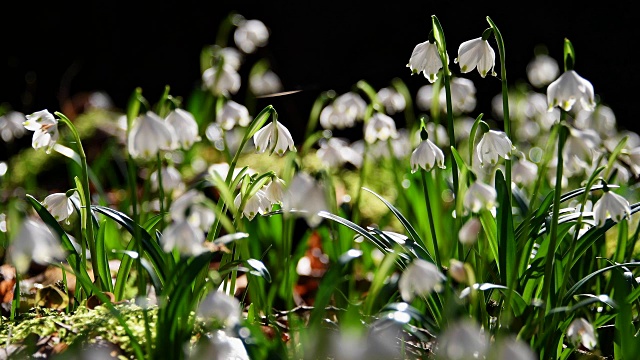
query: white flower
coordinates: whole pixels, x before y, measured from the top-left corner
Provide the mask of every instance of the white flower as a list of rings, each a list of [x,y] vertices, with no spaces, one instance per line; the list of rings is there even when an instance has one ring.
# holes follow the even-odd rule
[[[516,336],[510,335],[510,336],[501,338],[490,348],[488,359],[495,360],[537,360],[539,358],[527,343],[517,338]]]
[[[43,205],[56,220],[57,221],[66,221],[67,224],[69,224],[69,216],[73,213],[74,207],[70,197],[68,197],[66,193],[54,193],[47,196],[43,201]]]
[[[170,206],[169,211],[171,219],[175,222],[187,221],[194,226],[199,228],[203,231],[208,231],[215,220],[215,213],[211,208],[206,205],[207,199],[203,193],[195,189],[190,189],[175,199]]]
[[[282,157],[287,150],[296,151],[295,145],[289,130],[279,122],[274,120],[270,124],[265,126],[254,134],[253,139],[257,154],[258,153],[262,153],[269,149],[270,149],[270,154],[274,152]]]
[[[630,206],[628,200],[621,196],[607,189],[601,197],[595,204],[593,207],[594,217],[598,227],[602,227],[609,216],[610,216],[613,221],[619,222],[626,216],[628,220],[631,216]]]
[[[466,113],[474,110],[477,103],[475,86],[472,80],[458,77],[453,77],[450,82],[452,109],[454,114]],[[432,105],[433,97],[433,85],[425,85],[420,87],[416,95],[416,105],[422,110],[430,110]],[[440,111],[445,113],[447,112],[446,93],[442,88],[439,92],[438,104]]]
[[[23,123],[27,120],[24,114],[20,112],[16,111],[10,111],[0,117],[0,136],[4,142],[9,142],[13,141],[13,139],[22,137],[26,131]]]
[[[207,319],[215,319],[222,325],[232,327],[240,322],[242,314],[241,304],[238,299],[219,290],[213,290],[215,291],[210,291],[198,306],[197,311],[197,316]]]
[[[182,189],[185,185],[182,179],[182,174],[174,166],[168,165],[170,166],[163,167],[161,174],[162,186],[165,192],[168,192]],[[151,189],[157,192],[159,183],[158,174],[157,170],[150,175]]]
[[[236,102],[232,100],[227,100],[219,112],[216,117],[216,121],[222,129],[226,130],[230,130],[237,125],[245,127],[250,123],[252,119],[247,108],[243,105]]]
[[[525,185],[525,186],[531,184],[537,177],[538,170],[538,166],[534,163],[524,158],[519,158],[513,165],[512,172],[513,176],[513,180],[516,184]]]
[[[578,99],[583,109],[587,111],[592,111],[595,109],[594,90],[593,85],[587,80],[578,75],[574,70],[569,70],[564,73],[556,80],[549,85],[547,89],[547,95],[548,111],[552,111],[554,107],[558,106],[566,111],[570,111]]]
[[[479,234],[482,228],[480,220],[476,217],[470,217],[460,229],[458,233],[458,236],[460,243],[470,246],[474,244],[477,240]]]
[[[160,150],[174,150],[175,142],[173,131],[158,115],[151,111],[147,111],[146,113],[136,118],[134,122],[128,138],[128,151],[132,157],[144,158],[148,159],[156,156]]]
[[[636,177],[640,176],[640,147],[637,147],[633,149],[628,151],[625,155],[629,160],[629,163],[632,171]]]
[[[594,330],[593,325],[583,318],[575,318],[571,323],[567,329],[567,336],[571,343],[576,347],[580,345],[584,346],[587,350],[593,350],[597,344],[596,335]]]
[[[449,268],[448,273],[453,279],[459,283],[466,283],[468,278],[467,273],[465,267],[465,263],[454,258],[449,259]]]
[[[23,125],[27,130],[34,131],[32,142],[32,147],[36,150],[43,147],[47,147],[46,152],[49,153],[56,143],[59,136],[58,127],[58,120],[47,110],[42,110],[26,116],[26,121],[23,122]]]
[[[8,250],[8,260],[15,266],[17,273],[26,273],[29,269],[31,261],[41,265],[46,265],[50,263],[64,259],[65,253],[60,244],[60,240],[55,236],[45,223],[30,219],[25,219],[22,223]]]
[[[574,123],[576,128],[585,129],[590,129],[596,132],[603,138],[609,138],[614,137],[618,133],[616,117],[612,109],[605,105],[599,104],[594,111],[580,111],[576,114]]]
[[[377,141],[375,140],[385,141],[390,138],[396,138],[398,135],[394,119],[387,115],[379,112],[376,112],[366,123],[364,129],[364,139],[369,143],[373,143]]]
[[[201,139],[198,133],[199,131],[198,125],[194,116],[189,112],[183,109],[177,108],[169,113],[165,119],[165,120],[173,130],[179,145],[184,149],[189,149],[193,144]]]
[[[442,288],[442,282],[447,279],[440,271],[435,264],[428,261],[417,258],[411,262],[403,272],[398,283],[398,287],[403,301],[407,302],[411,302],[415,296],[426,296],[434,292],[439,292]]]
[[[161,243],[162,247],[165,252],[170,252],[176,248],[181,255],[190,256],[196,256],[208,250],[203,245],[205,238],[203,231],[189,222],[190,221],[184,221],[172,222],[164,231],[161,238]]]
[[[322,128],[330,130],[335,128],[340,129],[349,128],[355,126],[356,118],[351,116],[332,105],[327,105],[329,106],[324,107],[320,114],[319,121]]]
[[[273,179],[266,185],[264,190],[266,198],[273,204],[281,204],[284,197],[285,187],[285,181],[277,177]]]
[[[333,105],[338,111],[344,113],[350,120],[354,122],[363,119],[366,111],[367,105],[365,101],[358,93],[352,92],[347,92],[335,98]]]
[[[244,20],[239,24],[234,33],[234,40],[239,49],[248,54],[253,53],[259,47],[263,47],[268,43],[269,35],[269,30],[262,21],[255,19],[251,20]]]
[[[429,171],[435,166],[443,169],[445,168],[444,161],[444,155],[441,149],[436,146],[431,140],[427,139],[422,141],[412,153],[410,161],[411,167],[411,172],[414,173],[420,168]]]
[[[282,205],[284,216],[300,216],[304,217],[309,227],[314,228],[318,226],[323,219],[317,214],[321,211],[327,211],[329,208],[326,197],[324,185],[306,173],[299,172],[295,174],[285,192]]]
[[[435,351],[436,359],[456,360],[479,359],[483,359],[485,354],[489,348],[489,341],[483,331],[477,323],[470,319],[464,319],[455,322],[448,326],[442,334],[438,338]]]
[[[249,79],[249,87],[252,93],[258,96],[277,93],[283,91],[283,86],[280,77],[276,73],[268,69],[261,73],[257,74],[253,74]]]
[[[227,64],[237,71],[240,67],[244,59],[243,54],[237,49],[233,47],[226,47],[217,49],[217,54],[222,58],[223,64]]]
[[[197,343],[193,351],[188,357],[189,360],[209,359],[216,360],[225,360],[229,359],[238,360],[250,360],[250,358],[241,339],[236,337],[230,336],[223,330],[218,330],[209,335],[204,335]]]
[[[491,75],[496,75],[493,69],[495,65],[495,53],[489,44],[487,40],[483,40],[481,37],[463,42],[459,47],[458,52],[458,57],[454,61],[455,63],[459,63],[462,73],[468,73],[477,67],[479,74],[484,78],[487,73],[491,72]]]
[[[501,131],[490,130],[484,133],[476,148],[477,152],[477,156],[482,166],[488,163],[493,166],[497,164],[499,157],[509,159],[511,153],[515,148],[510,140],[505,133]]]
[[[464,207],[468,210],[474,213],[479,212],[482,208],[490,209],[494,207],[497,199],[497,192],[493,187],[479,181],[475,181],[467,190],[463,202]]]
[[[534,57],[534,59],[528,63],[526,69],[528,80],[534,87],[539,88],[547,85],[557,78],[559,71],[559,67],[557,61],[551,57],[545,54],[539,54]]]
[[[240,87],[241,83],[241,78],[238,72],[234,68],[229,65],[223,64],[219,72],[217,66],[210,67],[203,72],[202,79],[204,86],[208,89],[215,95],[220,95],[228,97],[233,94],[236,94]]]
[[[440,56],[438,52],[438,47],[436,43],[432,43],[428,40],[424,42],[417,44],[414,48],[408,64],[407,65],[413,74],[419,74],[421,71],[431,84],[437,80],[437,73],[443,66]]]
[[[380,89],[377,93],[378,100],[384,105],[386,113],[390,115],[400,112],[404,110],[406,106],[406,100],[403,95],[398,92],[392,87],[387,87]]]
[[[271,202],[269,200],[266,196],[264,190],[258,190],[255,194],[246,200],[244,206],[242,210],[241,216],[244,216],[250,220],[252,220],[258,213],[263,214],[267,212],[271,206]],[[236,208],[240,208],[242,199],[241,194],[240,192],[234,200],[234,204]]]
[[[358,167],[362,164],[362,155],[348,145],[347,141],[342,139],[332,137],[326,141],[320,141],[320,148],[316,151],[316,155],[324,165],[330,168],[336,168],[343,165],[346,161]]]

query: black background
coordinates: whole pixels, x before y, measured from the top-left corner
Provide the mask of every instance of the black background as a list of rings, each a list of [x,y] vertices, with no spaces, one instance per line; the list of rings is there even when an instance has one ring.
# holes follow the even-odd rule
[[[575,70],[591,82],[600,101],[613,109],[620,127],[639,132],[636,112],[639,77],[635,57],[638,33],[632,20],[637,14],[631,1],[612,1],[595,6],[582,2],[513,2],[508,7],[498,2],[428,1],[386,1],[378,2],[329,0],[320,2],[295,1],[229,2],[176,1],[160,3],[87,2],[81,5],[49,2],[45,4],[16,3],[3,14],[0,50],[0,102],[26,114],[43,109],[59,112],[63,99],[85,91],[104,91],[111,97],[116,107],[123,109],[136,86],[142,88],[143,94],[150,102],[156,101],[167,84],[172,95],[187,98],[200,81],[199,55],[203,47],[214,44],[219,24],[232,10],[249,19],[260,19],[270,30],[269,45],[246,58],[247,63],[266,57],[288,90],[304,90],[300,93],[260,100],[258,107],[272,104],[280,114],[279,119],[291,128],[298,143],[313,102],[322,91],[333,89],[339,94],[348,91],[360,80],[365,80],[377,89],[388,86],[393,78],[399,77],[414,91],[429,82],[421,75],[411,75],[406,65],[415,45],[426,40],[431,26],[431,15],[437,16],[443,27],[450,59],[456,57],[459,43],[480,36],[488,26],[487,15],[496,23],[505,41],[507,76],[510,84],[526,80],[525,65],[532,59],[536,45],[546,45],[550,55],[562,65],[563,43],[565,37],[572,42],[577,56]],[[492,77],[482,78],[474,71],[462,76],[473,80],[477,90],[478,105],[472,117],[482,112],[491,119],[490,101],[501,89],[500,79]],[[451,63],[451,70],[458,76],[459,66]]]

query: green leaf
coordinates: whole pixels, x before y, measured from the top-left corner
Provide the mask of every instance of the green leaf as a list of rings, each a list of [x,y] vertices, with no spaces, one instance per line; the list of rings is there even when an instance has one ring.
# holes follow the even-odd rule
[[[508,285],[515,284],[515,279],[517,274],[516,253],[516,243],[513,225],[512,211],[508,188],[501,170],[497,170],[495,178],[495,184],[497,193],[498,205],[496,212],[497,222],[498,250],[501,279],[503,283]]]

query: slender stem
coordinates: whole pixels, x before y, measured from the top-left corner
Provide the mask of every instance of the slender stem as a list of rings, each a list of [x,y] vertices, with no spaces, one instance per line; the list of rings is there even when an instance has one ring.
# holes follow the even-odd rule
[[[429,197],[429,191],[427,185],[427,176],[426,171],[421,169],[420,171],[421,173],[425,200],[429,222],[429,226],[433,243],[434,248],[434,252],[436,264],[440,270],[442,267],[436,233],[435,227],[435,223],[433,219],[431,204]]]
[[[160,228],[163,229],[165,228],[165,221],[164,217],[165,209],[165,195],[163,186],[162,171],[162,161],[161,156],[159,151],[157,157],[157,182],[159,194],[160,216],[161,214],[160,221]]]
[[[364,148],[361,168],[360,171],[358,185],[356,189],[356,195],[353,206],[352,215],[352,221],[357,224],[359,223],[360,219],[360,204],[362,191],[362,187],[364,183],[364,181],[368,159],[367,153],[368,155],[369,145],[365,140],[364,144]]]

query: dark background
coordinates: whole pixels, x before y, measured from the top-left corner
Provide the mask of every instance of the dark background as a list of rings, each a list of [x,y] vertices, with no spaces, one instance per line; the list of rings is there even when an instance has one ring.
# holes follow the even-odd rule
[[[565,36],[573,43],[577,56],[575,70],[591,82],[600,101],[612,108],[620,127],[639,132],[636,110],[639,79],[635,51],[638,46],[638,33],[632,20],[637,14],[631,1],[610,1],[598,6],[557,2],[514,2],[509,6],[495,2],[429,1],[388,1],[378,2],[329,0],[318,2],[297,1],[229,2],[174,1],[163,3],[86,2],[82,6],[60,2],[46,4],[12,3],[12,11],[4,11],[0,49],[0,102],[26,114],[46,108],[51,112],[62,110],[61,102],[78,93],[97,90],[107,92],[117,108],[124,108],[129,97],[136,87],[142,88],[144,96],[152,102],[158,99],[165,86],[170,86],[172,95],[187,98],[200,81],[199,55],[203,47],[214,44],[219,24],[233,10],[248,19],[260,19],[270,30],[269,45],[246,58],[247,63],[266,57],[288,90],[305,90],[292,95],[261,99],[257,106],[273,105],[280,114],[279,120],[291,127],[296,142],[301,142],[300,134],[306,123],[313,102],[320,92],[332,89],[339,94],[350,90],[357,81],[364,79],[377,89],[388,86],[394,77],[402,78],[413,92],[429,82],[421,75],[412,76],[406,66],[415,45],[426,40],[431,26],[431,16],[436,15],[442,24],[451,61],[457,56],[457,48],[461,42],[477,37],[488,27],[486,16],[490,16],[501,31],[506,47],[508,82],[512,84],[526,79],[525,66],[532,59],[536,45],[546,45],[550,55],[562,65],[563,43]],[[490,118],[490,101],[501,89],[500,79],[490,77],[482,80],[476,70],[463,76],[475,82],[478,104],[472,116],[483,113]],[[457,76],[460,67],[452,62],[451,69]],[[247,82],[237,95],[242,96]]]

